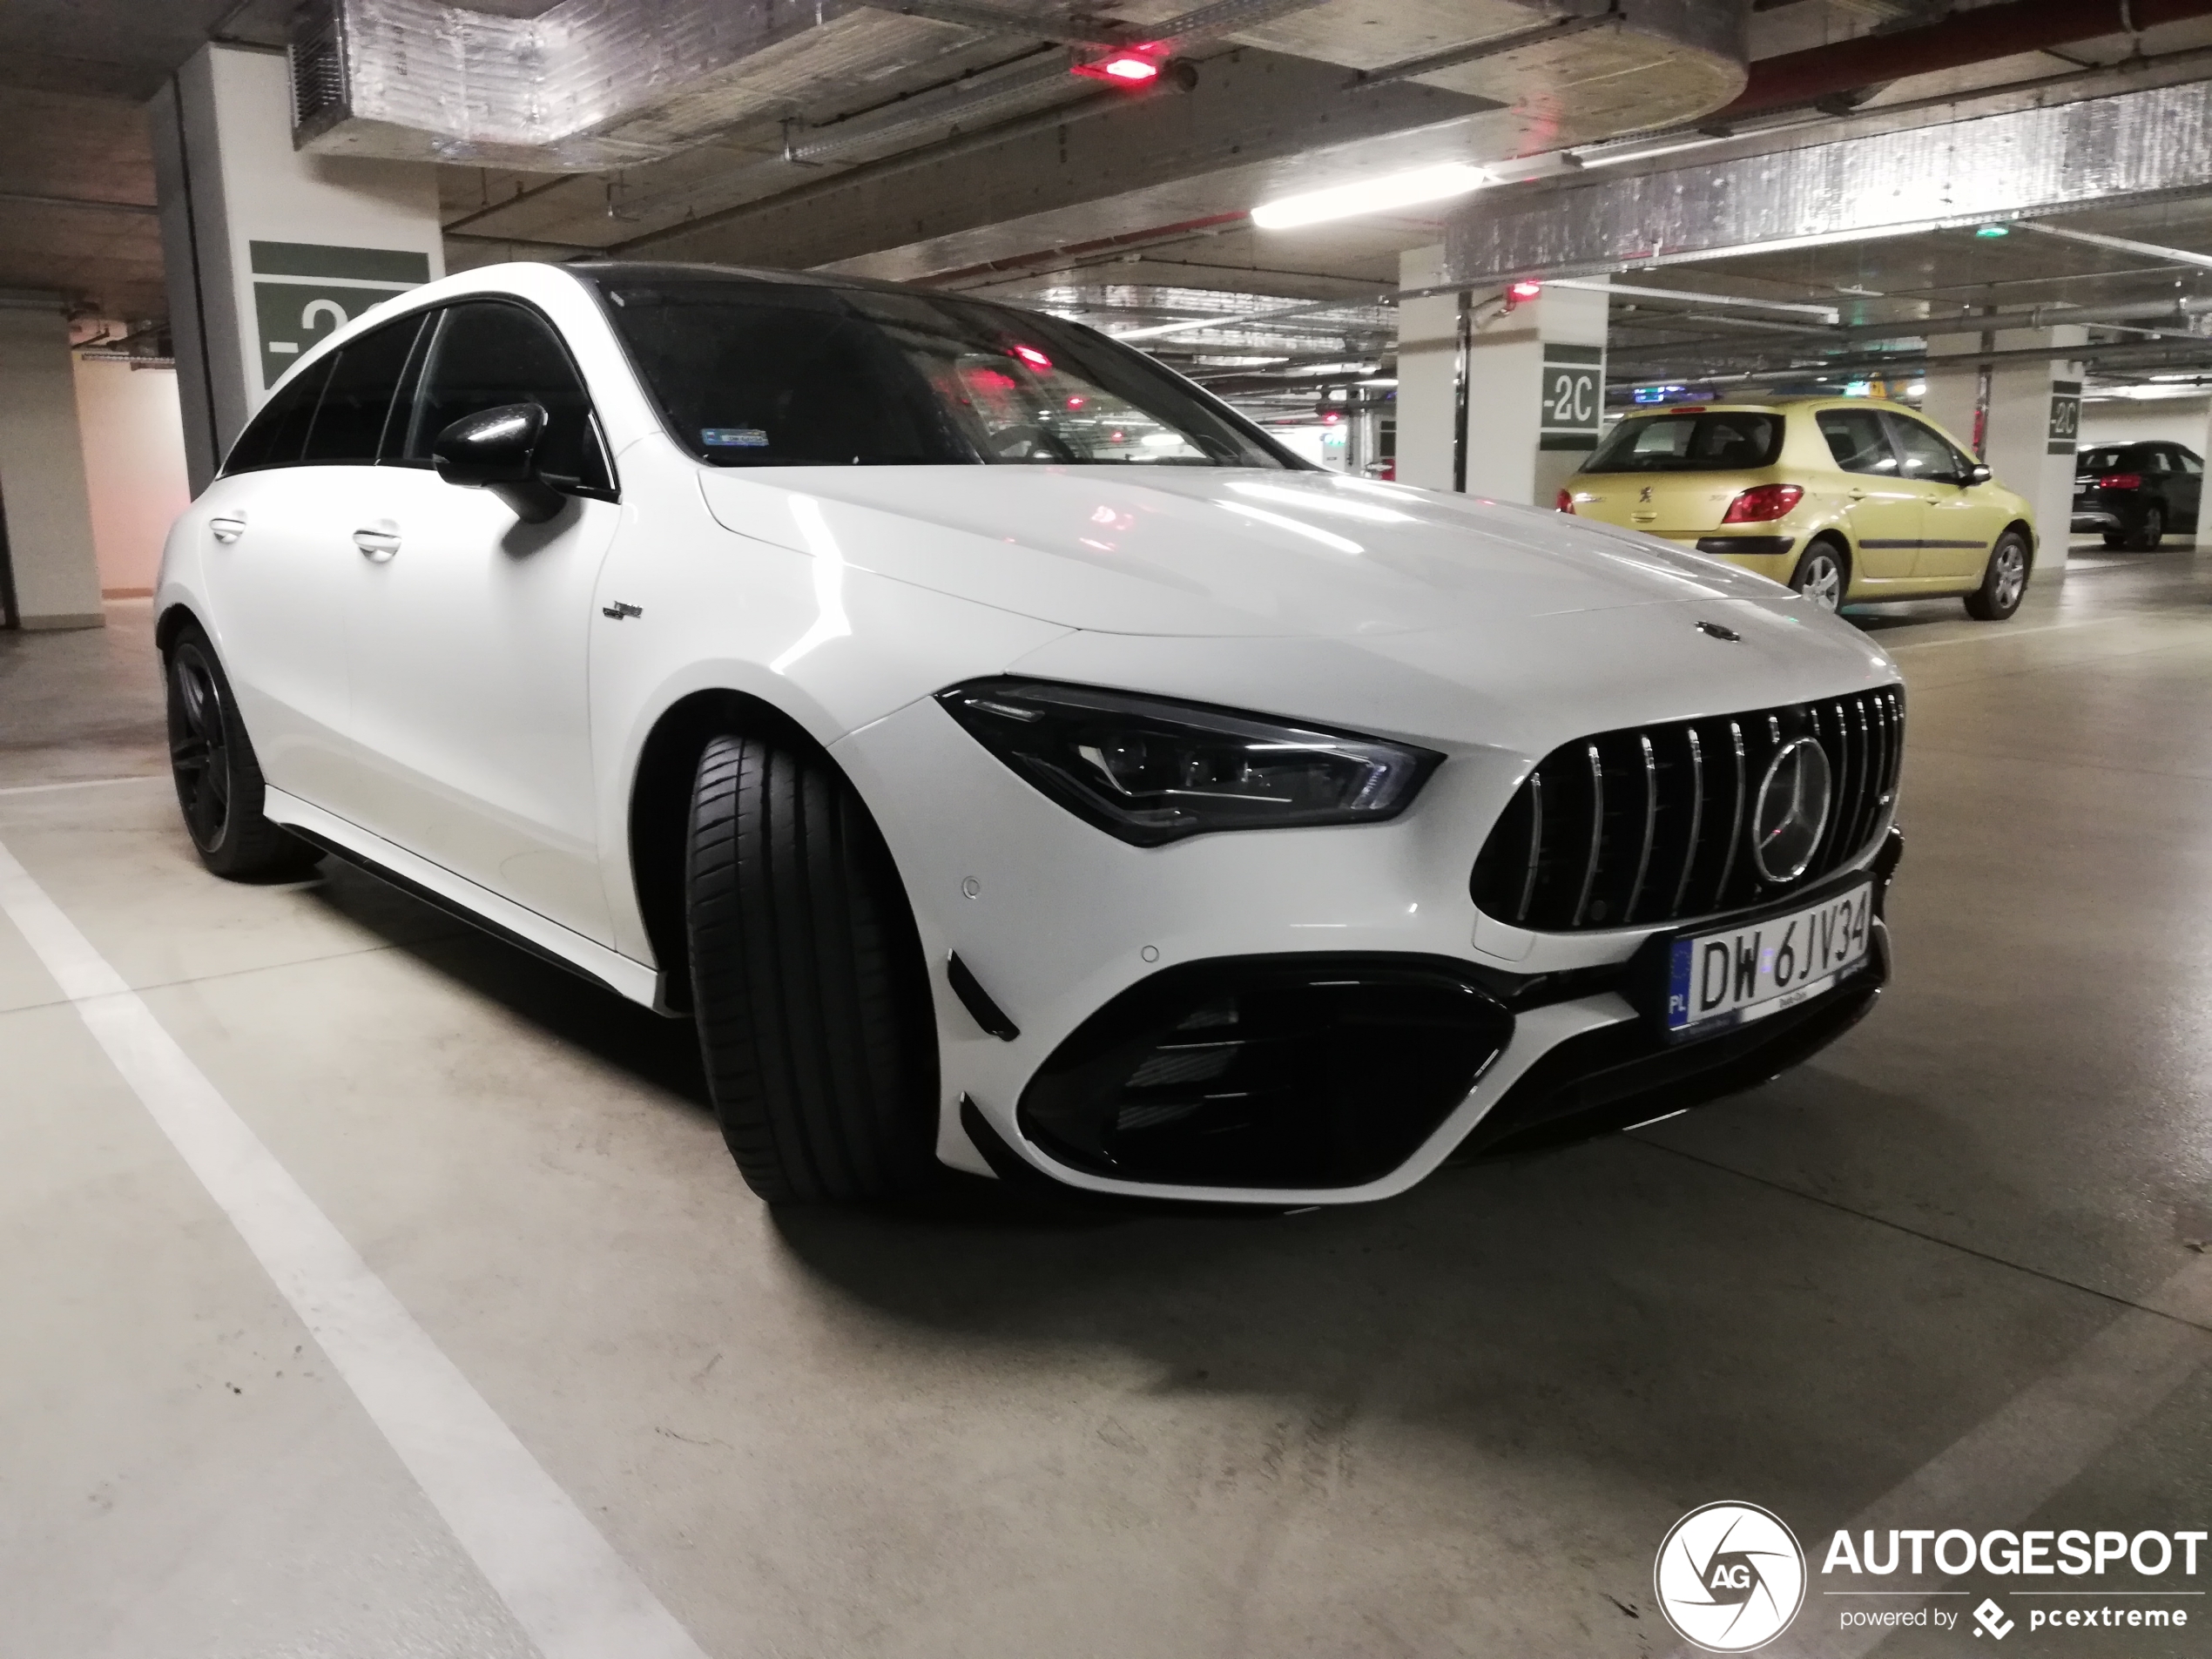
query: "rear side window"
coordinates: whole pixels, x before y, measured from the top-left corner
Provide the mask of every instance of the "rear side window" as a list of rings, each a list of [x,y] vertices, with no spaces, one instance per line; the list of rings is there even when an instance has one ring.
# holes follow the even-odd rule
[[[2106,448],[2084,451],[2078,455],[2076,470],[2078,475],[2110,473],[2131,469],[2138,464],[2138,459],[2123,448]]]
[[[2176,446],[2171,453],[2179,471],[2188,475],[2201,475],[2203,470],[2202,461],[2191,452]]]
[[[1817,424],[1838,468],[1845,472],[1896,475],[1898,464],[1878,413],[1871,408],[1823,409],[1817,416]]]
[[[233,445],[223,469],[224,475],[299,464],[334,358],[326,357],[310,366],[277,392],[247,424]]]
[[[612,482],[585,387],[556,332],[542,317],[521,307],[496,301],[469,301],[441,312],[419,383],[401,455],[409,463],[428,463],[437,435],[456,420],[501,406],[534,401],[545,408],[549,420],[538,455],[547,479],[595,494],[610,493]]]
[[[301,456],[304,464],[371,464],[376,461],[390,409],[422,320],[419,314],[372,331],[343,347],[326,386]]]
[[[1589,473],[1678,471],[1738,471],[1759,469],[1772,464],[1781,448],[1783,421],[1777,415],[1753,411],[1716,411],[1627,417],[1619,423],[1581,470]]]
[[[2151,449],[2143,454],[2143,469],[2154,473],[2167,473],[2175,469],[2171,466],[2167,452],[2160,449]]]

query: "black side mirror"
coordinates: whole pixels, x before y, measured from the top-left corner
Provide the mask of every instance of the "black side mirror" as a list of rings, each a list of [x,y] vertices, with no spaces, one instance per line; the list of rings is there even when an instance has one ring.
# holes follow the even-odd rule
[[[537,469],[537,451],[549,419],[542,406],[532,402],[496,407],[460,418],[438,433],[432,443],[432,458],[440,477],[446,482],[463,487],[488,489],[499,496],[523,523],[545,523],[562,510],[567,497],[543,480]]]
[[[1961,482],[1964,486],[1970,487],[1988,482],[1993,475],[1992,469],[1986,464],[1979,462],[1970,466]]]

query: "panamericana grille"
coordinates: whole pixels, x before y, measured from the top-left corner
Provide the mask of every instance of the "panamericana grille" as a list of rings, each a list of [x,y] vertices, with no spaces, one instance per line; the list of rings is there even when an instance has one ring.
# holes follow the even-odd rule
[[[1564,745],[1539,763],[1501,815],[1475,864],[1470,887],[1477,907],[1492,918],[1538,931],[1568,931],[1663,923],[1754,907],[1847,866],[1880,834],[1894,799],[1902,753],[1904,705],[1902,690],[1892,688],[1742,714],[1608,732]],[[1750,824],[1769,762],[1786,745],[1804,736],[1818,741],[1829,761],[1833,792],[1827,820],[1806,869],[1790,882],[1769,881],[1751,856]]]

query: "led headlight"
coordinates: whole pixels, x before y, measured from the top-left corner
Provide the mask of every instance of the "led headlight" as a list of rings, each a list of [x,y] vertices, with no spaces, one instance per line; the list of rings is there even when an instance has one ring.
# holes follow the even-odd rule
[[[1002,677],[968,682],[938,693],[939,703],[969,732],[1036,788],[1084,819],[1127,842],[1150,846],[1208,832],[1384,821],[1402,811],[1443,757],[1429,750],[1358,735],[1290,725],[1242,712],[1076,685]]]

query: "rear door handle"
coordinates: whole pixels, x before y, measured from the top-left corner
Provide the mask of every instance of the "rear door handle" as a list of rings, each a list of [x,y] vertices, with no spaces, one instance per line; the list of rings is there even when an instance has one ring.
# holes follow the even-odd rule
[[[246,521],[244,513],[240,512],[213,516],[209,522],[210,531],[218,542],[227,544],[238,541],[246,530]]]
[[[388,560],[400,550],[401,541],[398,527],[389,520],[381,520],[356,529],[352,536],[354,544],[365,556],[378,561]]]

